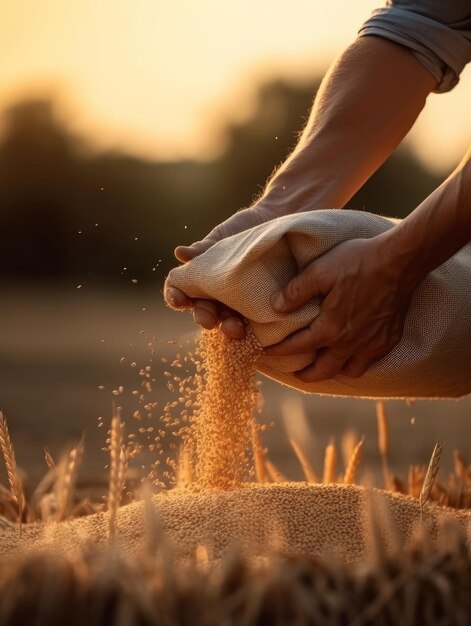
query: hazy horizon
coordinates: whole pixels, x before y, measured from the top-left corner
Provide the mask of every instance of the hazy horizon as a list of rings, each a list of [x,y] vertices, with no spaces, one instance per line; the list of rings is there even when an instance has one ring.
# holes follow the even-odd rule
[[[330,63],[355,37],[357,30],[373,9],[383,3],[370,0],[360,0],[353,4],[345,0],[334,0],[328,4],[313,0],[293,0],[289,6],[280,1],[255,0],[249,4],[227,0],[222,3],[215,0],[179,0],[173,3],[145,0],[135,4],[125,0],[75,3],[71,0],[44,0],[23,4],[10,0],[4,0],[0,13],[0,50],[2,57],[0,76],[0,110],[23,97],[54,96],[61,106],[71,128],[92,141],[97,148],[115,148],[146,158],[165,160],[185,158],[208,159],[222,150],[221,129],[226,119],[242,119],[250,113],[257,83],[280,77],[293,81],[321,75]],[[467,67],[457,88],[448,94],[431,96],[426,109],[410,135],[410,142],[418,156],[430,167],[447,170],[462,156],[471,136],[471,120],[468,113],[471,96],[471,71]]]

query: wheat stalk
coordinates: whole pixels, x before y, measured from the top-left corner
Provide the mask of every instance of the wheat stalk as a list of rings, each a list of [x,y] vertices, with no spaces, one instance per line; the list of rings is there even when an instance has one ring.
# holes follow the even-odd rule
[[[305,476],[307,482],[312,483],[318,483],[319,481],[317,476],[309,460],[301,447],[298,443],[294,438],[290,438],[289,440],[301,466]]]
[[[109,538],[115,537],[116,516],[120,503],[124,480],[126,461],[126,456],[123,444],[124,435],[123,430],[123,424],[121,420],[121,412],[119,407],[112,419],[110,435],[110,469],[109,480],[108,501],[107,499],[109,518]]]
[[[58,522],[68,518],[73,501],[74,490],[76,482],[78,467],[82,458],[84,448],[82,439],[77,446],[62,458],[58,471],[57,478],[55,484],[55,494],[57,506],[56,518]]]
[[[253,459],[254,457],[255,474],[257,482],[262,483],[268,482],[267,470],[265,463],[265,456],[263,447],[261,443],[259,431],[260,427],[254,418],[251,424],[252,445]]]
[[[0,442],[7,472],[8,479],[10,486],[11,492],[18,507],[19,530],[21,535],[22,525],[22,519],[26,504],[22,482],[18,472],[14,448],[11,440],[6,419],[2,411],[0,409]]]
[[[325,484],[334,483],[336,479],[336,449],[333,440],[326,446],[324,458],[323,483]]]
[[[419,497],[420,511],[420,519],[422,523],[423,517],[424,507],[429,498],[433,486],[438,472],[440,459],[443,448],[443,444],[441,442],[437,441],[433,450]]]
[[[280,483],[287,482],[287,479],[269,459],[265,459],[265,466],[269,477],[272,482],[276,483]]]
[[[142,485],[140,491],[140,496],[144,503],[144,517],[145,541],[145,550],[144,554],[147,556],[155,557],[159,548],[162,547],[163,543],[162,538],[163,538],[161,522],[153,496],[151,484],[146,480]]]
[[[354,484],[356,476],[359,465],[360,464],[363,450],[364,440],[364,436],[355,447],[348,462],[344,477],[344,484]]]
[[[49,470],[53,470],[56,466],[55,462],[52,456],[47,448],[45,448],[44,451],[45,462]]]
[[[179,458],[176,477],[176,487],[185,487],[189,485],[193,482],[193,458],[191,445],[189,441],[184,440],[181,445],[179,451]]]
[[[454,450],[453,456],[454,464],[454,469],[456,476],[462,480],[466,481],[468,473],[467,469],[468,469],[466,464],[462,455],[458,450]]]
[[[379,400],[376,404],[377,425],[378,431],[378,445],[381,456],[382,469],[384,486],[385,489],[389,489],[390,475],[388,463],[389,443],[389,422],[385,404],[384,401]]]

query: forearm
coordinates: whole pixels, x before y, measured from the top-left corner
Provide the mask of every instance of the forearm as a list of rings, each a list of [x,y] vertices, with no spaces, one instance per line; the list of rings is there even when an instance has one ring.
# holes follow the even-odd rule
[[[428,197],[421,205],[399,224],[382,236],[384,254],[387,262],[395,266],[400,274],[406,289],[412,289],[431,271],[443,263],[471,240],[471,148],[460,164],[447,180]]]
[[[388,157],[408,132],[425,104],[426,97],[435,87],[434,78],[424,69],[410,52],[398,45],[376,37],[363,37],[352,44],[332,67],[324,79],[316,99],[307,125],[294,151],[269,182],[261,199],[282,214],[303,210],[326,208],[341,208]]]

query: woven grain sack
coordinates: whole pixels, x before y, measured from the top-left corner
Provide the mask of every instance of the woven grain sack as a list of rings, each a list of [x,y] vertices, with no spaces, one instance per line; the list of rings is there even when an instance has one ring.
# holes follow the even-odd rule
[[[345,210],[325,210],[284,216],[220,241],[203,254],[186,264],[171,270],[166,283],[175,286],[193,298],[204,298],[217,300],[239,312],[248,320],[262,346],[274,344],[307,325],[318,315],[320,302],[317,298],[292,314],[284,315],[276,313],[270,305],[270,297],[308,264],[342,241],[355,238],[368,238],[379,234],[394,226],[395,220],[364,212]],[[313,358],[308,354],[285,357],[262,356],[256,364],[260,372],[282,383],[302,390],[326,395],[393,398],[459,397],[471,392],[471,243],[432,272],[421,282],[414,293],[406,320],[402,340],[389,355],[372,365],[366,374],[357,380],[340,374],[330,380],[306,384],[292,374],[309,364]]]

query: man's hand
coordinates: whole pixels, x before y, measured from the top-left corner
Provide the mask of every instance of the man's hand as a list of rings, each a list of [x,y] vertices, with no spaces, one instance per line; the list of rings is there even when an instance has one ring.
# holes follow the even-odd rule
[[[243,338],[245,334],[245,325],[239,314],[215,301],[207,300],[193,300],[180,290],[172,286],[168,286],[164,295],[166,301],[175,308],[182,309],[193,309],[193,315],[195,322],[206,329],[211,329],[221,323],[221,328],[228,338]],[[223,239],[278,217],[279,213],[265,205],[260,204],[238,212],[212,230],[203,240],[194,243],[190,246],[180,246],[175,249],[175,257],[184,264],[204,252],[217,242]]]
[[[213,229],[203,240],[195,242],[189,246],[178,246],[175,250],[175,255],[178,260],[185,263],[200,255],[219,241],[233,235],[244,231],[280,216],[280,214],[270,208],[265,204],[259,204],[239,211]]]
[[[407,133],[423,107],[427,96],[436,87],[436,80],[407,49],[400,45],[374,36],[365,36],[354,42],[331,67],[323,81],[316,98],[309,120],[295,149],[267,184],[263,196],[254,207],[239,212],[218,226],[204,239],[189,246],[179,246],[174,253],[180,261],[187,262],[224,238],[280,216],[303,211],[343,207],[346,203],[393,151]],[[222,330],[230,337],[243,337],[245,328],[239,316],[223,308],[220,304],[206,300],[193,301],[179,290],[169,287],[164,296],[173,307],[182,309],[193,308],[195,320],[205,328],[212,328],[221,322]]]
[[[413,288],[406,286],[394,264],[384,256],[382,236],[373,238],[349,240],[338,245],[314,261],[272,298],[272,306],[279,313],[289,313],[295,311],[313,298],[322,299],[319,316],[307,327],[293,334],[278,344],[265,348],[264,353],[271,356],[280,356],[313,353],[313,363],[295,375],[304,382],[316,382],[334,377],[340,372],[354,378],[362,376],[372,363],[386,356],[401,339]]]

